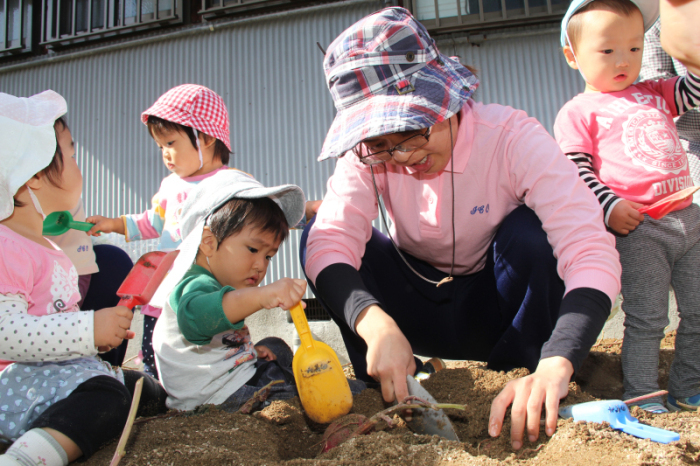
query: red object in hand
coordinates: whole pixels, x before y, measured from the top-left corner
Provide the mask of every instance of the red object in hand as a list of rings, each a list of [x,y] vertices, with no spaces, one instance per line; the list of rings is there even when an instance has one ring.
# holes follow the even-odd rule
[[[655,219],[660,219],[672,211],[680,204],[684,202],[696,192],[700,189],[700,186],[694,186],[677,192],[651,205],[642,207],[637,210],[641,213],[645,213]]]
[[[150,301],[161,282],[167,274],[179,252],[180,251],[176,250],[167,253],[162,251],[156,251],[147,253],[141,256],[118,290],[117,295],[121,298],[118,304],[120,306],[125,306],[131,309],[135,306],[146,304]]]

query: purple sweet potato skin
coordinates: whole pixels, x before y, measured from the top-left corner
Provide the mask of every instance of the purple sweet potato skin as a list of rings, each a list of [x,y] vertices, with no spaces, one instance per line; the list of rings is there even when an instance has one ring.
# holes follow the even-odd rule
[[[348,414],[331,423],[323,435],[322,450],[322,454],[341,444],[363,431],[362,433],[367,433],[371,429],[364,431],[363,427],[370,422],[368,418],[360,414]]]

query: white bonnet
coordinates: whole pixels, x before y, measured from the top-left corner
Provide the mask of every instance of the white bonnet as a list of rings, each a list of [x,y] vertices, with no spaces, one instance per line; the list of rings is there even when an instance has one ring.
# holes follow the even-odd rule
[[[67,105],[65,99],[54,91],[48,90],[27,98],[0,93],[0,221],[10,217],[14,210],[13,196],[30,178],[50,164],[56,151],[56,138],[54,128],[55,120],[67,112]]]

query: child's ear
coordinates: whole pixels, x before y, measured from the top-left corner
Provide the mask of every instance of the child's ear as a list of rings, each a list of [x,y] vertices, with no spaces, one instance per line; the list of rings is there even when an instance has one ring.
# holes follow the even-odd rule
[[[216,238],[209,228],[210,227],[205,226],[202,233],[202,237],[199,248],[199,251],[207,257],[211,257],[217,249],[218,245]]]
[[[207,134],[200,132],[199,131],[200,143],[200,147],[203,149],[207,148],[212,145],[216,143],[216,138],[213,137]]]
[[[41,171],[31,177],[24,185],[33,190],[37,190],[44,186],[46,176]]]
[[[563,47],[563,52],[568,65],[573,69],[579,70],[578,69],[578,65],[575,58],[574,53],[571,47],[572,46],[567,45]]]

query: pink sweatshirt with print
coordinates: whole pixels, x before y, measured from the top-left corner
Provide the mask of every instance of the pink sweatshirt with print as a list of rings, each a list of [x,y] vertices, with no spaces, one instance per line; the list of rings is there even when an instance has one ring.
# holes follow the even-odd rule
[[[650,205],[681,190],[694,186],[690,175],[687,157],[675,128],[674,119],[678,114],[675,98],[675,88],[678,77],[671,79],[638,83],[618,92],[588,92],[579,94],[564,105],[557,116],[554,127],[556,139],[565,153],[584,153],[592,156],[591,165],[600,182],[607,186],[619,197],[643,204]],[[691,204],[692,197],[673,209],[680,210]]]
[[[576,166],[566,158],[557,144],[538,122],[521,111],[495,104],[484,105],[470,100],[463,109],[454,148],[455,229],[456,235],[455,275],[477,273],[485,264],[487,250],[504,218],[518,206],[525,204],[537,213],[558,261],[558,272],[568,290],[585,287],[597,289],[607,294],[613,303],[620,289],[621,268],[614,238],[605,228],[601,209],[594,195],[578,176]],[[384,200],[392,224],[390,233],[400,248],[449,274],[452,255],[452,202],[451,167],[448,163],[446,170],[438,174],[426,175],[405,167],[390,165],[375,167],[377,187]],[[314,225],[308,234],[306,272],[313,283],[323,269],[334,263],[346,263],[358,269],[378,211],[369,168],[350,153],[339,159]]]

